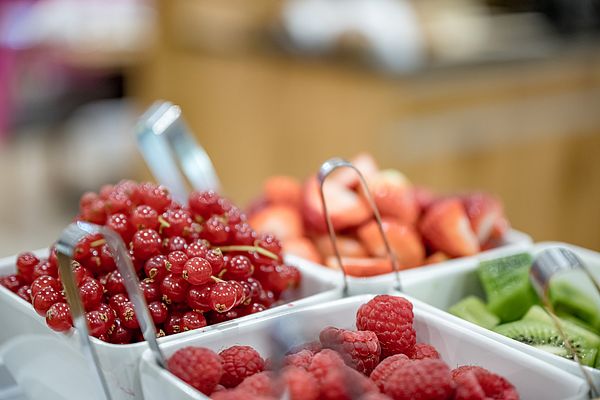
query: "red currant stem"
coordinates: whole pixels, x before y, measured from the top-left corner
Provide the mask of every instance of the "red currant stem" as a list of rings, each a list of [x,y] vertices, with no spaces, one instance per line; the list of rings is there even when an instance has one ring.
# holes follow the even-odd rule
[[[161,214],[159,217],[158,215],[158,220],[160,224],[159,230],[159,234],[162,234],[162,232],[164,228],[168,228],[171,226],[170,223],[163,218]]]
[[[258,246],[240,245],[233,245],[231,246],[226,246],[218,247],[222,252],[235,251],[243,251],[250,252],[254,251],[264,256],[277,260],[280,258],[277,255],[265,249]]]
[[[196,223],[201,224],[204,222],[204,218],[199,215],[196,215],[194,219]]]
[[[218,283],[221,282],[226,282],[225,280],[218,278],[220,277],[211,276],[211,277],[214,281]]]
[[[104,245],[106,242],[107,241],[103,238],[101,239],[96,240],[92,242],[91,241],[90,247],[96,247]]]
[[[224,269],[221,270],[218,275],[219,278],[222,278],[227,271],[228,270],[224,268]]]

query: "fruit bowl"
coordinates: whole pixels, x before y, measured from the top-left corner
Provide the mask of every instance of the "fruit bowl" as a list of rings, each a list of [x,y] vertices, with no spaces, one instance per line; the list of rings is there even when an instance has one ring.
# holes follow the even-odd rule
[[[527,247],[503,249],[480,259],[470,259],[452,269],[432,269],[415,278],[405,282],[404,291],[425,303],[424,308],[431,312],[444,317],[453,322],[508,346],[519,350],[558,367],[562,370],[583,377],[580,367],[573,361],[520,342],[446,312],[454,305],[469,296],[485,299],[485,295],[477,273],[478,266],[480,260],[491,260],[501,257],[512,256],[526,251],[534,256],[547,249],[559,246],[573,251],[588,267],[594,276],[600,277],[600,253],[564,243],[554,242],[542,242]],[[596,385],[600,385],[600,370],[586,366],[585,369]],[[578,281],[577,286],[590,294],[593,294],[593,288],[590,282]],[[537,306],[535,311],[542,311]],[[538,313],[533,311],[531,315]]]
[[[85,386],[78,392],[70,389],[61,394],[61,388],[67,388],[74,383],[70,378],[71,374],[78,369],[86,367],[85,361],[79,353],[79,341],[76,333],[63,334],[52,331],[46,325],[45,319],[39,316],[30,304],[4,287],[0,286],[0,314],[5,322],[0,332],[0,360],[3,352],[9,352],[12,345],[16,345],[15,340],[22,335],[28,334],[29,343],[20,345],[26,347],[33,347],[41,342],[46,343],[51,339],[62,345],[44,346],[44,356],[36,363],[21,363],[6,365],[10,372],[24,390],[35,390],[31,385],[52,387],[60,398],[73,400],[82,398],[71,393],[85,393]],[[214,330],[220,330],[228,326],[237,325],[241,322],[284,312],[291,307],[299,307],[321,303],[341,297],[340,279],[332,279],[321,274],[300,259],[293,264],[302,272],[303,282],[299,290],[291,301],[282,305],[230,321],[208,326],[195,331],[182,332],[176,335],[160,338],[159,342],[164,343],[179,337],[184,337]],[[144,342],[117,346],[91,337],[100,359],[100,363],[109,383],[113,399],[141,399],[141,393],[138,383],[137,365],[139,357],[147,347]],[[0,276],[14,273],[16,256],[0,259]],[[51,367],[61,372],[57,375],[47,373],[47,359],[59,360]],[[68,358],[79,362],[62,362],[64,352],[69,349],[72,351]],[[33,252],[38,256],[43,257],[48,255],[47,248]]]
[[[414,325],[418,341],[426,342],[436,347],[442,358],[451,368],[457,365],[470,364],[479,365],[505,377],[516,387],[523,399],[586,399],[588,387],[583,380],[523,353],[498,343],[480,334],[471,332],[468,328],[451,322],[427,310],[421,302],[409,298],[413,303],[415,316]],[[356,296],[302,309],[295,309],[285,314],[274,315],[258,320],[248,321],[220,330],[214,330],[203,335],[192,335],[165,343],[162,347],[167,358],[185,346],[202,346],[217,352],[234,345],[245,345],[252,346],[266,358],[272,345],[272,331],[277,324],[284,325],[283,318],[289,317],[289,322],[301,326],[306,336],[302,340],[318,337],[320,331],[327,326],[353,329],[358,307],[372,299],[373,295]],[[148,350],[142,357],[140,364],[141,383],[146,400],[162,399],[169,398],[198,400],[207,398],[191,387],[157,364],[152,353]]]

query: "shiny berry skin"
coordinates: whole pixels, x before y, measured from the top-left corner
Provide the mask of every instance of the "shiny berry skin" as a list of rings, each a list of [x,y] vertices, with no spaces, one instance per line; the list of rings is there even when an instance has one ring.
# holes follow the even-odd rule
[[[99,255],[101,264],[100,269],[103,272],[113,272],[116,268],[116,264],[111,251],[108,245],[106,244],[99,247]]]
[[[55,331],[60,332],[65,332],[70,330],[73,325],[72,318],[69,305],[63,302],[59,302],[54,304],[50,307],[46,313],[46,322],[49,327]]]
[[[240,317],[246,315],[241,308],[235,308],[223,313],[220,313],[215,311],[211,311],[206,313],[206,317],[210,325],[212,325],[232,320]]]
[[[163,255],[156,255],[147,260],[144,265],[144,269],[146,276],[157,281],[161,281],[169,274],[170,266],[167,256]]]
[[[33,253],[29,252],[25,252],[18,255],[16,262],[17,273],[20,277],[24,283],[30,284],[33,280],[34,269],[36,265],[38,265],[40,261]]]
[[[234,279],[238,280],[245,279],[251,276],[254,270],[254,267],[248,257],[241,255],[237,255],[232,257],[229,261],[226,266],[226,272],[225,277],[228,279]]]
[[[82,209],[88,207],[92,204],[92,202],[98,199],[100,197],[94,192],[89,191],[84,193],[83,193],[81,197],[80,196],[79,205],[80,209]]]
[[[205,240],[196,240],[188,245],[186,252],[189,258],[200,257],[204,258],[206,257],[210,247],[210,243]]]
[[[251,297],[253,301],[255,301],[259,299],[262,292],[263,292],[263,288],[261,284],[258,280],[253,277],[250,277],[246,279],[246,281],[250,286],[251,290],[250,293],[250,297]]]
[[[58,291],[51,287],[45,287],[40,289],[33,298],[32,304],[34,309],[39,315],[44,316],[50,307],[54,304],[60,302],[64,302],[64,298],[61,292]]]
[[[71,264],[71,269],[76,286],[80,286],[83,282],[85,280],[88,278],[93,278],[91,272],[84,267],[78,262],[76,261],[72,261]]]
[[[110,298],[109,302],[109,306],[116,312],[118,313],[118,312],[121,307],[129,302],[129,300],[126,294],[120,293],[115,295],[114,295]]]
[[[193,221],[190,213],[183,209],[168,209],[162,214],[161,229],[160,233],[166,237],[171,237],[175,236],[188,237],[190,233]]]
[[[136,259],[143,261],[147,260],[153,256],[161,254],[160,253],[162,243],[160,235],[155,230],[149,229],[144,229],[135,233],[132,240],[131,245],[133,253]]]
[[[281,243],[274,235],[270,234],[261,234],[255,244],[256,245],[277,255],[281,255],[282,247]]]
[[[97,243],[104,238],[99,234],[91,234],[85,236],[80,240],[78,242],[75,247],[73,255],[74,260],[82,263],[91,256],[92,243]]]
[[[187,261],[188,261],[188,257],[186,253],[182,251],[175,251],[168,254],[167,258],[169,262],[169,267],[170,267],[169,271],[173,274],[181,274]]]
[[[223,254],[220,249],[210,249],[204,257],[211,265],[213,275],[218,275],[222,270],[225,266],[225,262]]]
[[[238,300],[236,287],[228,282],[217,282],[213,287],[211,291],[210,300],[211,308],[215,311],[222,313],[226,312],[232,309],[236,304]]]
[[[27,285],[23,285],[17,290],[16,294],[21,298],[29,303],[31,303],[32,299],[30,286]]]
[[[181,331],[187,331],[201,328],[206,326],[207,324],[206,320],[203,314],[199,312],[194,311],[191,311],[184,313],[181,319]]]
[[[156,210],[151,207],[147,205],[138,205],[132,212],[130,216],[130,222],[136,230],[149,229],[157,230],[159,226],[159,215]]]
[[[214,215],[207,220],[202,224],[202,230],[200,233],[200,237],[207,240],[212,243],[218,245],[226,243],[228,239],[230,230],[229,226],[228,226],[220,216]]]
[[[171,204],[172,200],[171,196],[167,188],[163,186],[158,186],[151,183],[142,183],[139,187],[143,203],[150,206],[156,210],[157,212],[161,213]]]
[[[80,210],[82,219],[89,222],[100,225],[104,224],[106,220],[106,213],[105,204],[104,200],[97,198],[92,201],[87,205]]]
[[[237,207],[231,204],[230,208],[224,211],[223,215],[229,225],[232,227],[239,224],[245,223],[247,218],[245,214]]]
[[[191,210],[194,214],[197,221],[206,220],[212,215],[221,213],[222,209],[219,203],[220,197],[215,191],[207,191],[201,192],[193,191],[189,196],[188,202]]]
[[[182,322],[182,314],[176,313],[172,313],[168,318],[164,325],[164,329],[166,334],[169,335],[179,333],[183,330],[181,326]]]
[[[161,324],[165,322],[169,316],[169,311],[166,305],[159,301],[155,301],[148,304],[148,309],[153,320],[156,325]]]
[[[139,325],[133,304],[130,302],[126,302],[128,303],[123,304],[117,312],[117,316],[120,321],[122,326],[128,329],[134,330],[139,328]]]
[[[197,256],[186,261],[184,267],[182,274],[182,277],[187,280],[190,284],[195,285],[203,285],[211,281],[212,269],[210,263],[206,260]]]
[[[58,270],[57,266],[54,266],[47,261],[47,260],[43,261],[42,261],[35,266],[32,275],[33,279],[35,279],[39,277],[44,275],[48,275],[57,278],[58,276]]]
[[[51,287],[57,291],[62,290],[61,282],[57,279],[47,275],[38,278],[32,282],[31,287],[31,293],[33,298],[41,289],[47,287]]]
[[[275,296],[273,292],[269,290],[263,290],[261,293],[257,302],[263,304],[265,307],[270,308],[274,303],[276,301]]]
[[[159,284],[155,281],[151,279],[147,278],[139,282],[139,287],[147,303],[149,303],[160,300],[161,296],[161,289]]]
[[[231,236],[232,234],[232,239],[235,244],[242,245],[252,245],[256,240],[258,236],[254,230],[249,224],[245,222],[241,222],[233,226]]]
[[[105,201],[105,209],[108,214],[112,214],[120,212],[124,212],[128,210],[131,206],[131,202],[126,194],[120,191],[112,190],[108,195]]]
[[[83,305],[86,310],[94,310],[103,301],[104,288],[98,280],[91,278],[87,278],[82,284],[79,288],[79,294]]]
[[[134,227],[130,222],[130,218],[126,214],[122,213],[117,213],[109,216],[106,223],[106,226],[119,234],[125,243],[129,243],[133,235],[136,231]]]
[[[186,241],[183,237],[179,236],[166,237],[168,238],[163,239],[162,246],[162,250],[164,254],[168,254],[174,251],[183,251],[185,252],[188,246]]]
[[[242,296],[243,300],[241,302],[242,305],[248,305],[252,303],[253,297],[252,298],[253,292],[252,294],[253,289],[251,285],[251,284],[246,281],[239,281],[239,283],[242,287],[243,291],[243,295]]]
[[[161,287],[162,301],[168,304],[185,302],[189,285],[186,280],[182,277],[174,274],[170,274],[165,277],[161,283]]]
[[[88,327],[89,333],[92,336],[99,338],[103,335],[107,335],[110,328],[114,319],[111,321],[108,314],[101,312],[97,310],[89,311],[85,315]]]
[[[236,296],[236,301],[235,306],[241,305],[246,299],[244,285],[237,281],[232,280],[228,282],[231,285],[235,288]]]
[[[208,284],[204,286],[192,286],[188,291],[186,299],[187,305],[194,310],[202,312],[208,311],[212,309],[210,301],[210,294],[213,286],[212,284]]]
[[[257,303],[252,303],[248,311],[248,314],[252,314],[263,311],[267,309],[263,304]]]
[[[104,285],[108,295],[111,296],[121,293],[126,293],[126,289],[124,285],[124,281],[119,271],[113,271],[107,275],[105,285]]]
[[[131,343],[133,336],[132,332],[124,327],[121,322],[117,317],[113,325],[109,330],[108,335],[108,342],[115,344],[127,344]]]

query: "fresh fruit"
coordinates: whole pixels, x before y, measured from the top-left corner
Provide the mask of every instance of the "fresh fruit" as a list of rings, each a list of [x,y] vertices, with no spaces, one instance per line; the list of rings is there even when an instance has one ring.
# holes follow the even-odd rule
[[[478,268],[478,275],[485,291],[488,303],[487,308],[501,319],[502,322],[509,322],[517,320],[522,317],[533,304],[537,303],[537,297],[529,279],[529,271],[531,267],[532,259],[530,255],[525,253],[509,256],[498,259],[481,262]]]
[[[368,252],[360,241],[353,237],[341,235],[336,235],[336,241],[337,247],[342,257],[363,258],[368,256]],[[317,237],[314,241],[322,257],[327,258],[335,255],[331,240],[329,235],[325,234]]]
[[[404,354],[397,354],[383,359],[371,373],[370,377],[376,384],[380,390],[383,390],[385,382],[392,372],[400,366],[404,364],[405,362],[409,362],[411,360]]]
[[[491,237],[495,226],[498,220],[503,217],[503,212],[501,203],[495,198],[488,194],[484,193],[473,193],[463,197],[463,203],[472,228],[475,233],[480,244],[482,245],[488,241]]]
[[[426,343],[416,343],[414,347],[414,351],[411,355],[411,359],[415,360],[424,359],[439,359],[440,355],[434,347]]]
[[[286,176],[271,176],[263,183],[263,193],[266,201],[271,204],[284,204],[298,207],[301,199],[302,185],[298,180],[292,177]]]
[[[467,215],[460,200],[451,198],[437,202],[430,206],[420,221],[420,229],[421,233],[432,249],[442,251],[447,254],[454,257],[458,257],[474,255],[480,250],[478,240],[470,225]]]
[[[46,313],[46,321],[49,327],[56,331],[61,332],[69,331],[73,324],[70,309],[68,304],[61,302],[53,304]]]
[[[247,346],[233,346],[219,353],[222,361],[223,373],[220,382],[225,388],[235,387],[247,377],[264,370],[264,361],[258,352],[251,347]]]
[[[569,281],[566,275],[563,279],[561,276],[551,280],[549,294],[552,304],[556,312],[562,312],[573,316],[581,320],[592,327],[595,331],[600,331],[600,310],[594,298],[586,294]]]
[[[395,254],[402,269],[413,268],[423,263],[425,256],[425,250],[421,240],[417,233],[409,226],[390,219],[384,219],[381,223],[391,249]],[[379,229],[375,221],[372,221],[359,228],[357,232],[359,237],[372,256],[377,257],[386,257],[387,253],[384,242]]]
[[[382,216],[392,217],[400,222],[410,225],[416,223],[419,215],[419,208],[410,184],[405,176],[398,171],[394,170],[381,170],[369,179],[368,186],[374,201],[378,209]]]
[[[321,263],[322,259],[320,254],[315,246],[312,241],[303,237],[292,239],[286,240],[283,244],[283,249],[285,253],[294,255],[305,259],[315,263]]]
[[[367,181],[380,170],[379,169],[375,160],[369,153],[360,153],[351,159],[350,161],[362,174]],[[333,172],[330,179],[337,183],[350,188],[354,188],[358,187],[360,183],[360,179],[354,170],[347,168],[339,169]]]
[[[455,399],[460,395],[462,400],[473,399],[473,397],[466,397],[467,393],[467,385],[471,385],[468,391],[472,395],[480,393],[473,385],[473,377],[475,378],[479,387],[487,399],[514,400],[518,400],[519,396],[517,391],[511,383],[503,377],[493,373],[484,368],[477,366],[462,366],[455,369],[451,372],[452,378],[458,387]]]
[[[389,259],[375,258],[365,258],[341,257],[343,268],[348,275],[358,277],[366,277],[379,275],[392,272],[393,270],[391,262]],[[326,263],[327,266],[334,269],[341,269],[338,262],[337,258],[332,256],[327,258]]]
[[[168,360],[167,365],[169,371],[187,383],[206,395],[210,395],[219,382],[223,373],[222,361],[220,357],[209,349],[193,347],[185,347],[174,353]]]
[[[250,225],[260,233],[272,233],[282,240],[296,239],[303,235],[303,231],[302,218],[299,212],[296,208],[286,205],[273,205],[262,209],[250,217],[249,221]]]
[[[337,351],[348,365],[367,375],[376,367],[380,359],[381,349],[376,333],[369,331],[354,331],[339,329],[332,327],[328,327],[320,332],[320,340],[324,348],[329,348]]]
[[[492,329],[500,323],[500,319],[495,315],[489,312],[484,302],[476,296],[468,296],[448,309],[449,312],[458,317],[471,322],[488,329]]]
[[[454,391],[454,386],[449,368],[443,361],[434,359],[426,359],[424,360],[416,360],[404,363],[394,370],[386,380],[384,384],[384,393],[396,400],[428,399],[433,400],[444,400],[450,398]]]

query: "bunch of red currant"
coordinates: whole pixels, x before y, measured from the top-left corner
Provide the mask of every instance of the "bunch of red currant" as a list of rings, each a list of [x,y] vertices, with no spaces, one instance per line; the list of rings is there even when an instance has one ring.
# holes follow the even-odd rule
[[[157,329],[157,337],[199,328],[265,310],[277,302],[286,290],[298,287],[301,277],[297,268],[283,264],[281,244],[273,235],[258,235],[247,222],[245,214],[228,200],[211,191],[190,193],[187,206],[174,201],[166,188],[150,183],[137,183],[127,180],[114,185],[103,186],[99,193],[87,192],[81,198],[79,220],[107,226],[119,234],[130,249],[129,254],[140,279],[140,286]],[[104,238],[100,235],[88,235],[79,242],[74,251],[72,268],[86,314],[90,334],[109,343],[124,344],[143,340],[133,306],[127,296],[123,280]],[[0,283],[30,303],[40,315],[45,316],[48,326],[57,331],[68,331],[72,326],[71,314],[62,290],[55,248],[51,249],[49,259],[38,259],[33,253],[21,253],[17,259],[17,274],[0,278]]]

